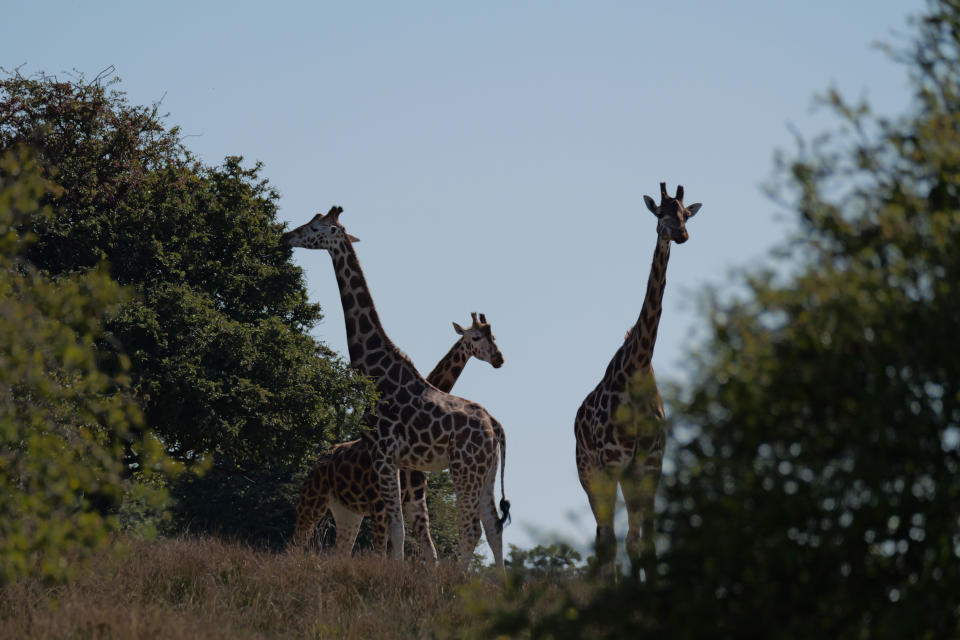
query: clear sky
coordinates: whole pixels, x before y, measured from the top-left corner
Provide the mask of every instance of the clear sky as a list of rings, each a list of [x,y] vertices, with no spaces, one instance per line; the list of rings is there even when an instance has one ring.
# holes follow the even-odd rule
[[[654,246],[656,221],[643,205],[642,194],[657,195],[659,181],[686,186],[686,203],[705,203],[688,228],[692,240],[672,252],[662,321],[654,361],[659,379],[682,383],[688,374],[682,361],[702,321],[694,302],[705,288],[725,286],[730,270],[760,261],[791,227],[760,187],[771,178],[775,150],[793,150],[792,126],[809,137],[836,123],[823,110],[813,111],[814,97],[834,85],[850,98],[866,96],[881,113],[899,113],[909,104],[905,71],[871,45],[909,32],[904,18],[923,9],[921,0],[570,2],[127,2],[16,2],[4,7],[0,66],[64,75],[76,68],[91,78],[113,64],[132,103],[161,102],[171,125],[181,125],[189,147],[209,164],[234,154],[265,163],[265,175],[282,194],[280,216],[294,226],[336,203],[346,208],[340,221],[363,241],[356,248],[385,329],[425,374],[457,338],[450,322],[468,323],[471,310],[485,312],[507,361],[501,370],[473,361],[453,391],[483,404],[505,425],[508,443],[506,489],[515,515],[504,541],[526,547],[557,534],[578,545],[591,544],[594,525],[574,467],[573,419],[579,404],[599,379],[640,308]],[[314,335],[345,355],[345,327],[328,255],[297,249],[293,259],[304,267],[310,298],[322,304],[326,315]]]

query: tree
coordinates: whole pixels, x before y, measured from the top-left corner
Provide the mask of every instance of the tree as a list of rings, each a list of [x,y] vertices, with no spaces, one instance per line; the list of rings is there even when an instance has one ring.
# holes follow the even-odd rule
[[[905,117],[892,120],[873,116],[867,104],[849,104],[833,91],[826,97],[842,124],[841,131],[800,145],[796,155],[782,158],[772,194],[797,214],[798,230],[776,256],[791,267],[748,272],[742,280],[746,293],[732,298],[711,297],[705,306],[712,332],[690,365],[691,380],[675,398],[673,420],[693,435],[677,445],[674,471],[664,475],[658,519],[661,550],[646,581],[599,586],[586,601],[569,592],[535,623],[515,615],[513,629],[532,628],[532,637],[711,637],[950,638],[960,635],[960,337],[960,49],[960,1],[939,0],[916,23],[918,32],[907,50],[893,53],[909,66],[916,103]]]
[[[110,532],[117,530],[118,522],[113,509],[132,489],[126,481],[120,453],[124,446],[137,451],[144,470],[171,470],[155,440],[148,435],[135,436],[143,417],[130,393],[126,358],[121,355],[110,373],[103,371],[96,343],[105,338],[104,324],[129,296],[101,267],[53,279],[23,259],[35,239],[17,230],[51,214],[39,204],[44,195],[56,195],[59,188],[43,179],[28,150],[20,149],[0,155],[0,585],[27,575],[59,580],[68,574],[69,559],[105,543]],[[164,493],[140,486],[131,497],[154,505],[163,504]]]
[[[582,558],[579,552],[563,542],[556,542],[549,545],[539,544],[529,550],[524,550],[514,545],[510,544],[509,565],[513,570],[521,570],[526,569],[541,574],[557,574],[572,570]]]
[[[233,501],[239,479],[288,478],[341,433],[358,430],[357,420],[370,397],[370,386],[307,332],[321,318],[319,305],[308,303],[300,269],[290,262],[291,251],[278,241],[283,226],[276,221],[277,194],[260,175],[261,165],[245,167],[240,157],[229,157],[219,166],[205,166],[188,152],[176,127],[166,128],[157,107],[130,106],[123,93],[81,78],[66,82],[47,76],[25,78],[14,72],[0,82],[0,150],[26,143],[36,149],[42,174],[63,188],[44,197],[53,215],[24,222],[19,231],[37,236],[25,257],[42,272],[54,276],[83,273],[107,263],[114,278],[134,291],[106,326],[111,339],[99,345],[107,353],[118,343],[130,358],[133,390],[145,414],[144,426],[157,434],[172,457],[189,464],[203,460],[214,465],[206,480],[190,480],[177,492],[188,515],[210,505],[190,504],[191,486],[204,495],[219,485],[221,501]],[[126,463],[137,464],[138,451],[127,447]],[[216,522],[192,520],[193,528],[216,527]],[[242,518],[248,522],[258,514],[252,511]]]

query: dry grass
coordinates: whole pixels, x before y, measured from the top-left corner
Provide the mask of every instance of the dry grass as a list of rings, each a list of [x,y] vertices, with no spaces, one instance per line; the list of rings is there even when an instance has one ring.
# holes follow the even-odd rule
[[[127,541],[123,550],[96,558],[92,567],[66,585],[47,589],[25,581],[0,590],[0,638],[152,639],[333,638],[425,638],[463,637],[481,633],[470,611],[476,612],[475,599],[494,599],[503,591],[502,578],[495,572],[466,578],[451,564],[430,567],[369,557],[346,559],[300,553],[272,554],[213,539],[187,538],[149,542]]]

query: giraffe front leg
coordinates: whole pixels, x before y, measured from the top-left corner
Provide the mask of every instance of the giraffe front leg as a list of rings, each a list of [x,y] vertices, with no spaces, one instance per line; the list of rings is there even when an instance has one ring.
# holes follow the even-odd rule
[[[616,544],[616,538],[614,528],[614,518],[616,502],[617,478],[611,473],[607,473],[578,464],[578,470],[581,483],[588,497],[589,503],[597,524],[595,544],[595,553],[599,572],[603,574],[613,574],[615,570]]]
[[[655,551],[654,540],[655,514],[655,496],[661,473],[663,449],[655,445],[644,457],[639,457],[634,461],[621,483],[628,515],[628,531],[626,539],[626,548],[630,564],[632,577],[637,580],[643,567],[648,582],[652,577],[653,563]]]
[[[404,540],[404,526],[401,507],[398,467],[393,463],[381,457],[374,460],[374,472],[377,479],[385,514],[385,519],[389,533],[389,541],[392,546],[391,553],[392,557],[397,560],[403,560],[404,550],[403,544]]]

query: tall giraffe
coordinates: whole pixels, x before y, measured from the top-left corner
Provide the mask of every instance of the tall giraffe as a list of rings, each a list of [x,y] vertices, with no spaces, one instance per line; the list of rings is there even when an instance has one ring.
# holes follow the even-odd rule
[[[665,183],[660,183],[661,200],[659,206],[648,196],[644,196],[645,205],[657,218],[657,241],[642,308],[637,322],[627,333],[623,344],[613,356],[602,379],[581,404],[575,419],[576,459],[580,481],[587,494],[597,525],[595,550],[600,567],[609,568],[615,556],[614,516],[617,484],[622,488],[629,520],[626,547],[634,577],[639,574],[641,556],[647,545],[652,545],[654,497],[661,471],[666,435],[662,402],[658,393],[651,362],[661,315],[666,272],[672,241],[680,245],[689,239],[685,223],[702,207],[701,203],[683,206],[683,187],[678,185],[675,199],[668,196]],[[629,387],[639,383],[648,396],[645,411],[654,428],[641,432],[617,421],[617,409],[629,401]]]
[[[369,441],[373,471],[384,502],[377,508],[389,524],[393,557],[402,560],[404,535],[398,476],[399,467],[433,472],[449,467],[456,494],[460,521],[460,562],[465,569],[483,529],[497,566],[503,568],[502,528],[508,517],[510,506],[504,495],[505,437],[500,424],[480,405],[438,390],[422,377],[407,356],[394,345],[382,326],[353,246],[358,239],[347,234],[339,219],[343,208],[334,206],[327,214],[317,214],[307,223],[284,234],[283,240],[288,246],[327,250],[331,256],[343,307],[351,366],[372,379],[379,396],[377,405],[362,421],[370,427],[363,437]],[[501,488],[500,517],[494,500],[494,490],[498,457],[500,461]]]
[[[301,486],[293,544],[299,547],[306,545],[329,507],[337,527],[336,552],[350,554],[364,515],[378,514],[377,505],[382,499],[372,468],[372,457],[366,440],[356,440],[336,445],[321,457]],[[497,346],[490,325],[483,314],[472,313],[472,325],[465,329],[454,321],[453,326],[460,337],[427,377],[427,381],[440,390],[449,393],[471,357],[490,363],[495,368],[501,367],[505,359]],[[401,502],[405,514],[411,522],[422,553],[436,562],[437,554],[429,529],[429,517],[426,500],[427,479],[425,472],[401,468],[400,475]],[[372,520],[374,549],[381,552],[386,543],[386,524],[380,516]]]

